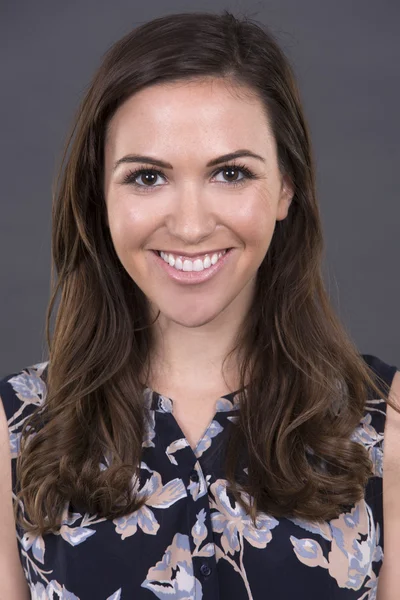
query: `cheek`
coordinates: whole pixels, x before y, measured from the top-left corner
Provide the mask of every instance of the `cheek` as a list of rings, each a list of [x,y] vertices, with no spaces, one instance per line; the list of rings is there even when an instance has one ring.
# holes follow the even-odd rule
[[[272,202],[267,198],[260,195],[256,196],[243,201],[233,218],[238,232],[240,232],[240,236],[247,246],[262,251],[267,249],[274,230],[276,219],[273,208]]]
[[[253,193],[245,193],[239,197],[224,199],[222,206],[220,197],[218,205],[214,205],[209,209],[215,214],[215,222],[236,235],[243,245],[257,253],[266,252],[275,227],[276,219],[273,200],[268,194],[257,191]],[[110,197],[107,206],[107,214],[111,237],[116,250],[119,255],[141,249],[156,231],[165,223],[165,196],[163,200],[163,211],[152,199],[137,197],[133,198],[128,194],[121,194],[114,197]]]
[[[147,210],[137,202],[133,204],[132,199],[119,198],[118,201],[110,202],[108,209],[108,219],[111,236],[115,247],[122,251],[125,249],[133,249],[140,246],[145,240],[152,230],[153,223],[154,219],[149,211]]]

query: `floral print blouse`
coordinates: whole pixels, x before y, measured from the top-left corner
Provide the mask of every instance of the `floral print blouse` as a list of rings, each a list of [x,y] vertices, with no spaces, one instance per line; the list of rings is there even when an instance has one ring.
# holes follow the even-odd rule
[[[367,484],[364,498],[338,517],[322,525],[296,518],[277,518],[259,512],[257,529],[241,507],[227,493],[220,450],[239,413],[238,392],[225,395],[216,402],[216,413],[194,451],[190,446],[173,415],[173,401],[146,387],[143,400],[150,415],[150,423],[143,444],[139,493],[149,495],[148,501],[140,510],[113,520],[98,518],[66,503],[59,533],[34,536],[16,527],[20,559],[33,599],[94,600],[172,600],[296,600],[376,600],[378,577],[383,559],[382,461],[386,407],[384,401],[369,393],[364,416],[352,437],[368,449],[374,468],[374,475]],[[28,414],[46,399],[46,362],[33,365],[0,380],[0,393],[8,421],[14,493],[16,489],[15,467],[21,427]],[[397,368],[371,355],[361,355],[390,386]]]

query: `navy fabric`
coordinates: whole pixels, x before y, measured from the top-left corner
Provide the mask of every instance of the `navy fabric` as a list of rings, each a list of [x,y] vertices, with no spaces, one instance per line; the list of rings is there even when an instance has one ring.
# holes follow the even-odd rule
[[[223,447],[240,410],[237,392],[218,398],[214,417],[193,451],[173,415],[173,400],[146,387],[143,397],[150,421],[143,442],[140,481],[131,482],[150,499],[142,509],[118,519],[109,520],[88,514],[66,501],[60,533],[34,537],[16,527],[20,556],[32,598],[78,600],[178,599],[183,600],[296,600],[373,600],[376,596],[378,577],[383,558],[382,464],[386,403],[372,392],[368,394],[364,416],[351,438],[366,446],[372,461],[374,473],[366,487],[364,498],[337,518],[323,523],[287,518],[277,519],[260,511],[256,528],[239,504],[227,493],[223,467]],[[15,465],[19,450],[19,436],[24,419],[46,399],[46,370],[49,363],[39,363],[0,379],[0,392],[8,420],[14,492],[17,488]],[[378,376],[391,386],[396,369],[373,355],[361,355]]]

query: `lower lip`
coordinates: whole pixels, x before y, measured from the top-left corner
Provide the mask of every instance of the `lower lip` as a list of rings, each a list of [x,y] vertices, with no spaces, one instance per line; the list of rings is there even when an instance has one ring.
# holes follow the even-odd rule
[[[166,263],[161,256],[160,257],[156,251],[151,251],[157,262],[172,279],[177,282],[187,284],[198,284],[207,281],[223,269],[226,264],[231,259],[232,249],[230,249],[213,265],[202,271],[188,271],[178,270]]]

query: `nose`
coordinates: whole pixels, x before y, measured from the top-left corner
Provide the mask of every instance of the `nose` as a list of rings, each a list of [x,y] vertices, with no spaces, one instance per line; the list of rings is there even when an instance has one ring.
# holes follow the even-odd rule
[[[175,192],[174,196],[170,203],[166,221],[167,228],[172,237],[180,240],[186,245],[195,246],[203,240],[211,235],[215,228],[216,224],[216,216],[213,211],[210,200],[207,201],[206,194],[202,192],[198,185],[187,183]]]

